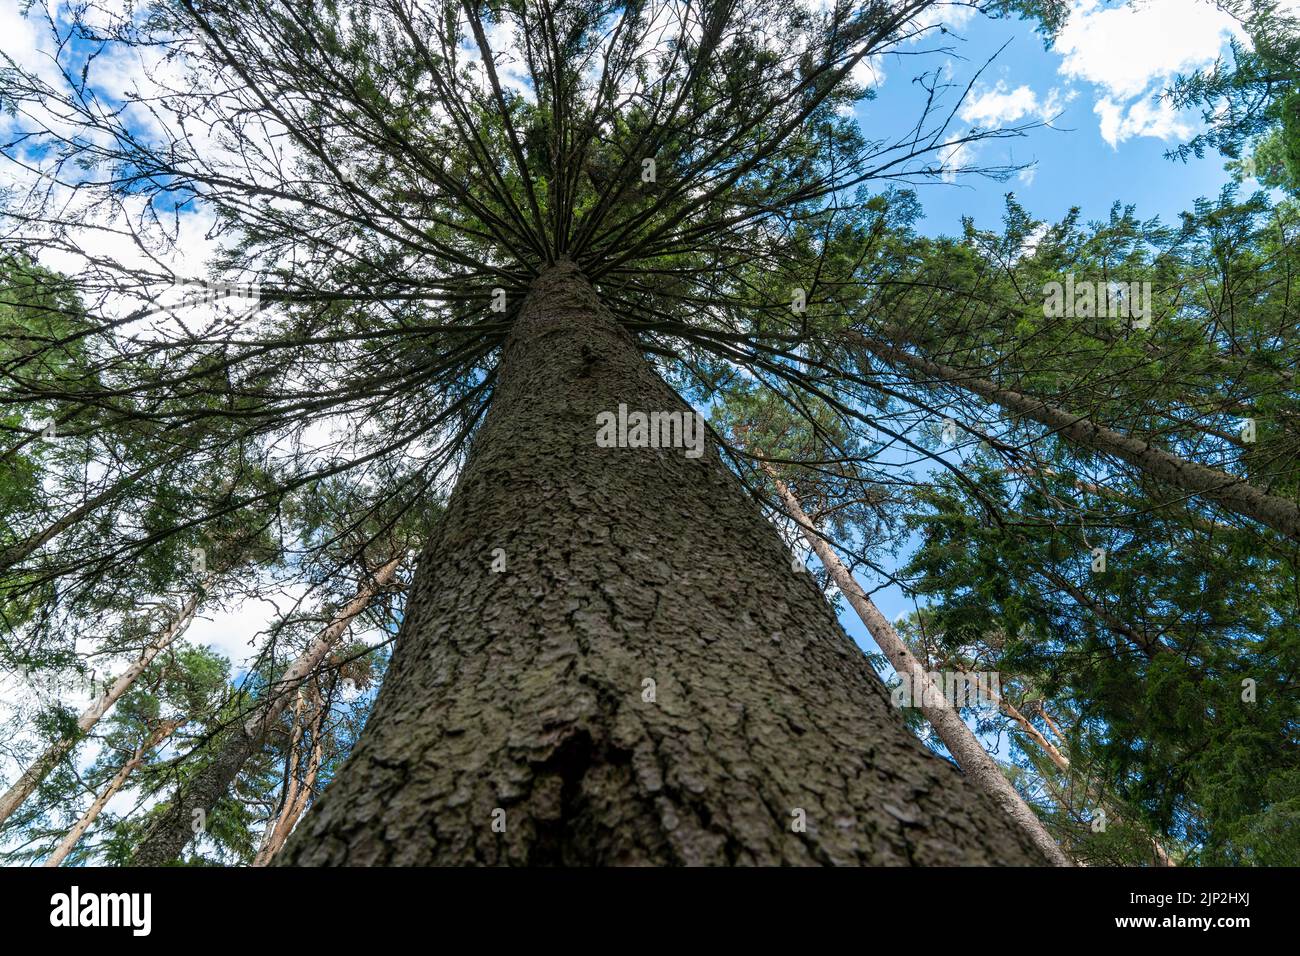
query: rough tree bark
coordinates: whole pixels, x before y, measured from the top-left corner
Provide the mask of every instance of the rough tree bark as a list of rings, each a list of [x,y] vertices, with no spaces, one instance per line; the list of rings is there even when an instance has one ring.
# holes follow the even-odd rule
[[[54,742],[38,756],[14,784],[0,799],[0,824],[10,817],[58,763],[133,685],[157,655],[167,648],[188,626],[196,612],[206,589],[210,587],[213,580],[211,576],[186,602],[175,617],[162,632],[139,656],[79,717],[77,723],[77,735],[69,736]]]
[[[977,787],[987,794],[1028,836],[1048,860],[1059,866],[1073,865],[1029,806],[1023,800],[997,764],[985,750],[958,712],[946,699],[942,690],[936,686],[893,626],[879,610],[825,539],[819,534],[797,498],[765,461],[762,466],[774,483],[788,514],[794,518],[806,540],[897,672],[910,678],[914,694],[921,687],[920,709],[957,763]]]
[[[369,582],[363,582],[356,595],[317,636],[303,653],[292,662],[253,713],[224,737],[211,761],[182,786],[168,806],[148,828],[132,858],[132,866],[161,866],[173,863],[201,828],[202,822],[227,792],[247,761],[257,752],[303,681],[319,667],[354,618],[368,607],[377,594],[391,583],[405,555],[399,554],[383,565]]]
[[[907,729],[883,686],[806,575],[796,574],[778,536],[712,447],[691,459],[680,448],[596,447],[597,414],[617,411],[687,412],[690,408],[662,381],[574,265],[562,261],[536,279],[503,351],[493,403],[445,511],[425,546],[392,662],[370,719],[347,763],[300,823],[276,862],[282,865],[361,864],[1041,864],[1045,860],[1020,830],[946,762],[926,751]]]

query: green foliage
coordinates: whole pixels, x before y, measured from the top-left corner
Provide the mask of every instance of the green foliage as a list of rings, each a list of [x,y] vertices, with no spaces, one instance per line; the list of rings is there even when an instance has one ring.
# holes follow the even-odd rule
[[[173,643],[49,777],[14,824],[36,860],[163,721],[187,720],[131,777],[134,812],[104,814],[72,860],[128,863],[142,834],[269,694],[289,663],[382,564],[418,551],[491,403],[503,349],[534,278],[569,258],[673,387],[708,408],[728,459],[759,500],[774,506],[779,476],[855,568],[898,580],[924,609],[904,630],[923,657],[1001,671],[1013,703],[1069,754],[1069,774],[1045,761],[1023,725],[1002,715],[973,717],[985,733],[1014,736],[1008,772],[1066,845],[1089,863],[1149,863],[1152,835],[1186,863],[1295,862],[1297,822],[1295,543],[1267,524],[986,397],[1021,395],[1288,502],[1300,498],[1300,355],[1290,278],[1300,269],[1296,205],[1229,189],[1167,225],[1118,202],[1103,222],[1039,222],[1011,196],[999,228],[967,222],[957,237],[918,237],[916,194],[883,184],[941,178],[951,104],[939,72],[916,76],[929,105],[897,138],[858,124],[851,110],[875,94],[852,80],[862,63],[906,48],[929,4],[837,4],[818,9],[760,0],[669,9],[650,4],[423,3],[376,10],[365,3],[241,2],[69,12],[77,30],[104,46],[77,84],[3,68],[9,115],[62,115],[59,131],[33,129],[3,149],[49,181],[76,168],[79,197],[150,251],[139,267],[90,255],[75,283],[38,266],[30,254],[76,250],[79,226],[56,192],[7,197],[0,268],[0,635],[5,666],[57,682],[23,714],[32,739],[73,736],[74,696],[56,688],[130,661],[195,597],[206,611],[255,597],[277,576],[311,595],[277,614],[239,674],[206,649]],[[303,685],[181,861],[190,865],[249,863],[296,779],[314,795],[347,757],[382,680],[387,650],[359,644],[362,629],[397,632],[405,567]],[[1259,182],[1294,192],[1300,147],[1294,19],[1266,0],[1227,0],[1255,42],[1173,88],[1175,106],[1201,106],[1209,126],[1180,153],[1253,157]],[[209,214],[217,250],[203,278],[257,285],[256,307],[205,312],[165,301],[180,216]],[[167,66],[146,130],[95,92],[97,65],[144,51]],[[1064,316],[1043,308],[1046,288],[1065,279],[1152,289],[1149,328],[1093,304]],[[1065,0],[997,0],[988,11],[1036,19],[1050,38],[1070,13]],[[1124,822],[1093,831],[1104,803]],[[1024,127],[973,134],[971,141],[1021,134]],[[221,149],[200,150],[195,128]]]

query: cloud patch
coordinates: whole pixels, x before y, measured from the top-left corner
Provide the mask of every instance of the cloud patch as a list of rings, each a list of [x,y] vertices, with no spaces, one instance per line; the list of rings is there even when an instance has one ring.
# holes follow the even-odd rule
[[[1032,117],[1045,122],[1057,115],[1064,103],[1069,102],[1077,94],[1073,92],[1063,95],[1058,88],[1051,89],[1046,97],[1040,99],[1037,93],[1025,84],[1010,90],[1003,80],[990,87],[976,88],[963,104],[958,114],[963,121],[986,129],[1017,122]]]
[[[1063,58],[1058,72],[1070,80],[1091,83],[1099,92],[1093,111],[1099,116],[1101,136],[1113,147],[1134,136],[1150,136],[1166,140],[1187,136],[1192,130],[1158,97],[1175,75],[1211,65],[1231,37],[1245,38],[1236,22],[1214,4],[1203,0],[1148,0],[1142,3],[1112,5],[1102,0],[1075,0],[1067,21],[1052,46]]]

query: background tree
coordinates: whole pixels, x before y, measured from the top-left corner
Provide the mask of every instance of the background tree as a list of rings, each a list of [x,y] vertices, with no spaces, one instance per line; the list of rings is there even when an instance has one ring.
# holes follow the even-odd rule
[[[757,400],[732,392],[724,416],[734,420],[729,432],[748,454],[758,458],[760,470],[773,487],[782,511],[795,523],[830,579],[853,609],[906,686],[905,696],[890,698],[897,705],[918,708],[964,774],[1007,814],[1024,832],[1045,857],[1060,866],[1071,863],[962,718],[961,709],[966,696],[982,693],[974,668],[947,669],[946,676],[924,665],[858,582],[818,528],[820,518],[835,510],[834,502],[853,503],[822,488],[838,472],[855,485],[853,464],[842,457],[855,443],[838,434],[836,417],[825,414],[817,400],[800,403],[816,426],[809,435],[803,430],[804,419],[794,419],[785,408],[760,392]],[[767,449],[797,443],[804,446],[796,461],[819,461],[820,467],[814,472],[783,467],[770,459]],[[808,497],[827,501],[826,510],[814,503],[816,517],[810,517],[803,501]],[[847,514],[841,510],[836,523],[845,525]],[[887,500],[880,494],[875,506],[879,509]]]
[[[790,462],[826,483],[813,497],[842,555],[921,594],[951,654],[1007,634],[1003,665],[1061,703],[1079,761],[1133,823],[1200,858],[1264,859],[1271,829],[1286,823],[1295,547],[1299,537],[1293,323],[1287,322],[1290,206],[1226,193],[1169,229],[1120,207],[1106,224],[1040,224],[1011,201],[1003,229],[922,240],[907,182],[981,171],[953,165],[960,146],[1026,132],[1028,126],[955,135],[949,124],[969,87],[936,69],[916,77],[927,101],[915,125],[892,137],[853,118],[871,61],[941,37],[943,5],[921,0],[889,4],[495,4],[356,0],[313,9],[266,0],[217,5],[167,0],[136,16],[75,13],[60,70],[4,69],[3,100],[21,131],[3,150],[29,187],[8,199],[0,248],[81,257],[71,312],[4,360],[5,406],[16,410],[10,453],[34,447],[36,411],[55,415],[78,443],[33,464],[53,472],[22,486],[0,587],[16,609],[14,641],[52,647],[40,622],[118,613],[175,585],[200,540],[268,541],[277,575],[304,583],[326,619],[405,526],[423,545],[374,714],[277,860],[291,862],[1025,862],[1041,859],[996,809],[915,740],[875,674],[762,516],[763,489],[743,451],[712,432],[698,460],[673,447],[598,447],[598,417],[623,408],[688,416],[742,383],[803,420],[818,444],[790,449]],[[294,676],[305,702],[271,693],[310,630],[295,612],[274,627],[259,662],[222,707],[210,743],[163,763],[179,807],[253,708],[281,698],[274,728],[208,791],[209,831],[194,855],[250,861],[306,789],[334,665]],[[1107,309],[1045,310],[1045,285],[1073,272],[1104,287]],[[1114,318],[1110,281],[1153,285],[1149,327]],[[121,825],[110,859],[129,860],[170,813],[168,806]],[[1280,761],[1267,787],[1215,773],[1226,755]],[[182,218],[210,226],[204,270],[179,258]],[[117,54],[146,64],[130,90],[106,91],[99,70]],[[1059,22],[1060,3],[993,4]],[[311,529],[315,500],[339,501],[324,534]],[[829,432],[845,469],[830,469],[820,439]],[[1242,708],[1246,678],[1268,706]],[[1097,578],[1086,561],[1100,547],[1109,562]],[[267,568],[238,578],[256,592]]]
[[[148,792],[148,779],[165,760],[165,745],[208,722],[224,692],[228,678],[229,662],[208,650],[181,641],[156,658],[78,750],[61,758],[9,823],[6,858],[12,862],[38,861],[47,865],[73,865],[95,859],[112,840],[114,828],[123,815],[110,801],[120,792],[116,805],[131,804],[130,793]],[[11,839],[20,833],[21,841]]]

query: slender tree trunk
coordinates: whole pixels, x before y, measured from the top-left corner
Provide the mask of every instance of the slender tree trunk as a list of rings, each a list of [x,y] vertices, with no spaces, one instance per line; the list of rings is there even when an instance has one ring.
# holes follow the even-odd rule
[[[1012,718],[1059,770],[1068,774],[1071,768],[1071,761],[1049,740],[1016,708],[1003,698],[997,696],[997,701],[1005,713]],[[1121,816],[1112,804],[1104,800],[1101,789],[1086,778],[1083,782],[1087,794],[1094,795],[1106,809],[1112,822],[1118,823],[1122,822]],[[1158,839],[1154,836],[1147,834],[1157,864],[1164,867],[1176,866]]]
[[[1040,711],[1042,718],[1055,737],[1059,740],[1065,740],[1065,736],[1058,725],[1047,711],[1045,707],[1041,707]]]
[[[323,755],[323,749],[321,743],[315,743],[313,749],[306,778],[297,790],[294,801],[285,807],[269,839],[254,862],[253,866],[267,866],[283,848],[298,821],[306,809]]]
[[[1021,712],[1005,699],[995,694],[998,703],[1002,710],[1010,716],[1022,730],[1048,757],[1057,768],[1067,773],[1071,766],[1068,758],[1029,721]]]
[[[1162,867],[1176,867],[1177,865],[1172,859],[1159,840],[1154,837],[1150,837],[1150,841],[1157,864]]]
[[[300,746],[303,729],[301,723],[295,723],[294,739],[289,758],[284,792],[281,802],[281,811],[267,826],[261,847],[253,863],[255,867],[266,866],[283,847],[298,820],[306,809],[323,756],[323,743],[320,735],[323,713],[318,703],[312,727],[312,750],[303,779],[298,780],[297,771],[300,761]],[[300,720],[303,698],[300,691],[299,704],[295,707]]]
[[[1080,479],[1075,479],[1074,484],[1075,490],[1109,498],[1135,508],[1147,506],[1130,495],[1124,494],[1116,489],[1103,487]],[[1193,526],[1203,531],[1211,532],[1236,530],[1235,526],[1229,523],[1207,519],[1193,513],[1189,513],[1182,516]],[[1010,466],[1003,469],[1004,473],[1031,478],[1059,475],[1056,469],[1049,467],[1039,469],[1034,468]]]
[[[1107,630],[1126,639],[1133,647],[1150,659],[1154,659],[1158,654],[1171,653],[1170,649],[1159,641],[1159,637],[1152,637],[1137,629],[1120,618],[1104,604],[1088,594],[1068,579],[1051,568],[1040,568],[1040,573],[1048,582],[1066,592],[1076,603],[1090,611],[1104,624]]]
[[[298,826],[277,864],[1019,864],[1044,862],[1027,837],[950,765],[921,747],[889,702],[887,692],[807,576],[793,573],[780,539],[711,446],[692,459],[677,447],[597,447],[598,415],[619,412],[691,412],[655,371],[574,265],[562,261],[536,279],[502,352],[493,402],[445,512],[426,543],[390,667],[370,718],[348,761]]]
[[[1067,867],[1072,863],[1048,833],[1040,820],[1023,800],[997,764],[985,750],[958,712],[935,685],[891,623],[882,614],[824,538],[818,533],[796,497],[765,461],[762,466],[772,480],[789,515],[794,518],[831,578],[844,594],[898,674],[909,677],[915,695],[920,687],[920,709],[958,764],[973,783],[987,794],[1027,836],[1053,864]]]
[[[107,804],[144,760],[149,751],[160,744],[186,721],[169,721],[159,726],[120,769],[103,792],[99,795],[86,812],[69,831],[59,845],[44,863],[44,867],[58,867],[73,849]]]
[[[0,552],[0,569],[6,569],[27,559],[46,543],[74,525],[106,502],[113,499],[125,489],[158,467],[159,463],[155,462],[142,467],[121,478],[106,489],[88,499],[40,531]]]
[[[36,759],[0,799],[0,825],[9,818],[80,739],[91,730],[108,711],[132,686],[157,655],[171,645],[190,623],[202,599],[204,591],[212,583],[210,578],[182,607],[177,615],[158,637],[79,717],[77,723],[77,734],[54,742]]]
[[[150,825],[132,859],[134,866],[161,866],[173,863],[193,837],[203,830],[207,815],[228,791],[245,764],[259,749],[303,681],[319,667],[354,618],[368,607],[378,593],[392,582],[405,555],[399,553],[379,569],[371,581],[363,583],[356,595],[317,636],[305,651],[291,663],[279,680],[269,687],[265,697],[247,719],[219,740],[218,749],[212,760],[180,788],[166,810]]]
[[[1143,470],[1146,474],[1173,487],[1208,499],[1231,511],[1264,524],[1292,539],[1300,542],[1300,504],[1263,491],[1239,477],[1188,460],[1043,401],[958,369],[909,353],[901,348],[851,332],[850,339],[878,356],[930,377],[936,382],[969,391],[1013,413],[1045,425],[1072,442],[1101,454],[1113,456]]]
[[[300,744],[304,730],[301,720],[305,702],[305,694],[300,686],[291,721],[291,733],[279,811],[269,820],[264,832],[260,849],[253,862],[253,866],[264,866],[267,858],[267,850],[275,840],[275,836],[285,815],[296,800],[298,789],[297,769],[300,756]]]

